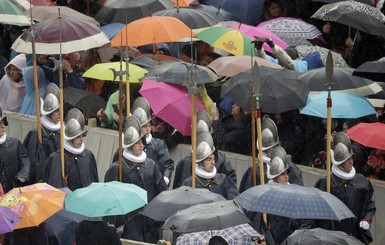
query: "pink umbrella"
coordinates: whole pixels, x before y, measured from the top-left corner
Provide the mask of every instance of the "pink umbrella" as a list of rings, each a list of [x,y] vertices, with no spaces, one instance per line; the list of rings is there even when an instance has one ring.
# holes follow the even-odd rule
[[[139,92],[149,103],[155,115],[163,120],[179,131],[182,135],[187,136],[191,135],[191,100],[189,96],[185,87],[180,86],[162,82],[157,82],[153,80],[149,79],[145,79]],[[204,107],[198,98],[196,101],[196,111],[204,110]]]
[[[277,45],[283,49],[285,49],[289,47],[289,45],[275,34],[269,30],[259,27],[252,26],[244,24],[239,24],[241,25],[234,25],[230,27],[234,29],[239,29],[240,31],[244,33],[248,36],[253,39],[256,37],[264,37],[272,39],[273,42]],[[272,51],[270,47],[265,43],[263,45],[264,50],[268,51],[268,52],[272,53]]]
[[[0,234],[9,233],[7,232],[12,232],[17,224],[21,219],[18,215],[6,207],[4,206],[0,206]]]

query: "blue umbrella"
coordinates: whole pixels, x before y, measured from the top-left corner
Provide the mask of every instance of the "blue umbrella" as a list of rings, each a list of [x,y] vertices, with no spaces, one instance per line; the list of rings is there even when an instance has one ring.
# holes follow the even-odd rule
[[[287,185],[273,183],[269,184],[255,186],[238,195],[234,200],[243,208],[249,211],[265,213],[296,219],[312,219],[335,220],[342,220],[348,218],[355,218],[354,214],[351,211],[342,201],[330,193],[322,191],[316,188],[306,187],[300,186],[295,184]]]
[[[372,104],[364,97],[360,95],[343,92],[331,91],[332,107],[332,118],[359,118],[364,116],[371,115],[376,113]],[[327,111],[326,100],[328,96],[328,91],[316,93],[308,96],[306,104],[300,111],[301,114],[304,114],[322,118],[327,118]]]
[[[115,22],[108,24],[101,27],[101,30],[105,33],[109,40],[110,40],[126,25],[121,23]]]

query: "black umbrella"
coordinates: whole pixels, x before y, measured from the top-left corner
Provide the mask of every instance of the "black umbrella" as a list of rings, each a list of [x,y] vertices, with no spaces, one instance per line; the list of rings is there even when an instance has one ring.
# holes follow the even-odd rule
[[[334,90],[344,91],[358,94],[364,96],[375,94],[382,91],[382,89],[380,85],[374,81],[367,79],[361,77],[353,76],[353,69],[349,68],[344,68],[334,67],[334,70],[332,80],[331,88],[334,92]],[[319,68],[310,70],[299,75],[299,77],[308,88],[312,91],[327,91],[328,87],[326,83],[326,78],[325,67]]]
[[[259,98],[262,111],[270,113],[280,113],[298,108],[305,105],[307,96],[309,94],[309,90],[301,81],[298,77],[298,73],[287,69],[275,69],[261,66],[259,67],[260,73],[260,79],[261,83],[260,88],[260,94]],[[249,110],[250,108],[250,97],[252,92],[250,88],[251,70],[240,73],[232,77],[222,88],[221,97],[227,95],[236,103],[244,109]]]
[[[234,15],[220,7],[215,7],[210,5],[200,4],[190,4],[189,8],[196,9],[206,13],[213,17],[220,22],[225,21],[235,21],[240,22],[240,19],[234,16]]]
[[[196,204],[200,204],[213,202],[218,201],[225,201],[226,199],[222,196],[218,194],[212,192],[206,189],[194,188],[186,186],[181,186],[179,188],[167,191],[163,191],[144,207],[142,214],[151,218],[157,221],[165,221],[169,217],[178,211],[184,209],[188,208]]]
[[[330,245],[364,245],[361,241],[354,237],[349,235],[344,232],[340,231],[327,230],[320,228],[315,228],[313,229],[297,230],[288,237],[282,244],[289,245],[302,245],[309,244]]]
[[[370,80],[385,82],[385,58],[381,58],[381,59],[374,61],[368,61],[362,64],[353,71],[353,75],[365,78],[372,79]]]
[[[102,108],[106,108],[106,101],[101,97],[93,93],[84,90],[73,88],[65,88],[64,91],[64,101],[75,107],[79,109],[85,114],[87,114],[91,116],[96,116],[97,112]]]
[[[153,15],[158,16],[169,16],[174,17],[180,20],[185,24],[192,29],[196,29],[205,27],[209,27],[218,24],[218,20],[213,17],[210,15],[198,9],[186,8],[171,8],[173,9],[168,9],[155,12]]]

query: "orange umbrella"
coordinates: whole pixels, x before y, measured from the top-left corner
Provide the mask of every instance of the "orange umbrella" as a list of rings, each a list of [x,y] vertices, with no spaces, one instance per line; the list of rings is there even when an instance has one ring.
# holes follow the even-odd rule
[[[151,16],[139,19],[128,24],[111,40],[111,47],[124,46],[140,46],[149,44],[153,44],[163,42],[175,42],[183,38],[189,38],[194,35],[191,29],[181,21],[177,18],[166,16]]]
[[[39,225],[51,216],[63,208],[65,192],[55,188],[45,183],[39,183],[19,188],[14,188],[0,198],[0,205],[7,207],[23,219],[16,225],[15,229],[25,228]]]
[[[195,1],[193,0],[171,0],[171,2],[172,2],[178,7],[189,7],[189,5],[193,2]]]

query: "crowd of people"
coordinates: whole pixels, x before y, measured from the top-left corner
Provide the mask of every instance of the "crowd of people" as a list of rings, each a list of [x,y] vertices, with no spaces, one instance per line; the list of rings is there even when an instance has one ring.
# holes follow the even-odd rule
[[[75,52],[64,55],[63,71],[64,75],[63,86],[92,92],[104,98],[108,103],[93,116],[67,103],[60,107],[59,72],[47,55],[39,55],[37,67],[41,128],[30,130],[24,139],[18,139],[6,134],[7,119],[4,111],[36,115],[34,76],[30,55],[9,52],[10,41],[21,30],[1,25],[3,35],[0,40],[1,55],[0,84],[0,186],[5,193],[16,187],[43,182],[58,188],[67,187],[72,191],[87,186],[93,182],[119,180],[119,162],[122,161],[122,182],[138,185],[147,191],[148,203],[167,188],[177,188],[183,185],[208,189],[230,200],[253,186],[253,168],[248,169],[239,177],[225,152],[252,155],[251,113],[228,97],[220,97],[221,84],[227,78],[221,78],[215,83],[202,86],[204,92],[199,96],[205,109],[197,113],[197,134],[190,137],[184,136],[165,121],[153,115],[149,103],[137,93],[141,84],[124,84],[131,87],[130,97],[124,94],[116,83],[100,81],[90,86],[91,81],[81,76],[90,65],[91,52]],[[359,118],[333,120],[331,192],[347,205],[357,218],[337,222],[313,220],[297,220],[275,215],[268,215],[268,224],[264,223],[259,213],[247,212],[253,226],[261,234],[258,244],[279,244],[297,229],[317,227],[343,231],[366,244],[372,242],[370,227],[376,211],[372,185],[368,178],[385,180],[385,150],[366,147],[349,139],[346,134],[348,129],[361,122],[385,122],[383,105],[376,115]],[[302,173],[297,164],[326,169],[326,120],[300,114],[298,109],[277,114],[263,113],[262,130],[262,143],[264,176],[257,170],[257,186],[263,177],[265,183],[295,184],[303,185]],[[348,27],[336,23],[317,21],[309,18],[320,5],[309,0],[264,0],[262,21],[285,16],[300,18],[317,26],[322,33],[322,38],[309,41],[339,53],[350,67],[355,68],[365,62],[385,57],[385,46],[383,38],[359,32],[358,37],[349,36]],[[76,244],[88,244],[91,240],[98,244],[119,244],[119,237],[141,241],[155,243],[162,238],[161,223],[141,214],[141,208],[124,215],[84,221],[78,225],[76,233]],[[87,135],[87,119],[95,117],[100,127],[117,130],[122,120],[123,128],[123,148],[117,150],[103,180],[98,177],[97,160],[92,152],[85,146],[84,139]],[[318,53],[301,58],[294,46],[284,50],[267,37],[256,37],[253,41],[257,56],[299,73],[325,65]],[[156,55],[163,56],[165,60],[142,64],[146,68],[176,59],[205,66],[223,55],[216,52],[213,47],[202,41],[197,41],[177,48],[177,52],[173,52],[173,44],[157,45]],[[35,227],[16,230],[5,235],[5,244],[58,244],[49,222]],[[194,177],[191,168],[191,154],[185,156],[176,164],[168,152],[181,143],[191,144],[191,137],[196,137],[197,145]],[[64,111],[64,175],[60,163],[60,108]],[[146,47],[131,48],[132,54],[130,61],[135,63],[135,59],[145,56]],[[94,15],[105,2],[94,0],[88,14]],[[82,12],[86,9],[81,1],[71,0],[70,6]],[[314,186],[322,190],[326,190],[326,179],[321,177]],[[127,97],[131,98],[131,111],[121,107]],[[122,53],[116,53],[110,61],[123,61]],[[225,244],[222,238],[216,237],[209,244]],[[272,49],[271,53],[263,49],[264,42]],[[107,236],[101,238],[93,235],[99,231]],[[57,1],[57,4],[67,5],[66,1]],[[38,129],[42,135],[42,142],[38,138]],[[175,171],[174,181],[170,184],[171,176]],[[124,118],[120,118],[120,108]]]

